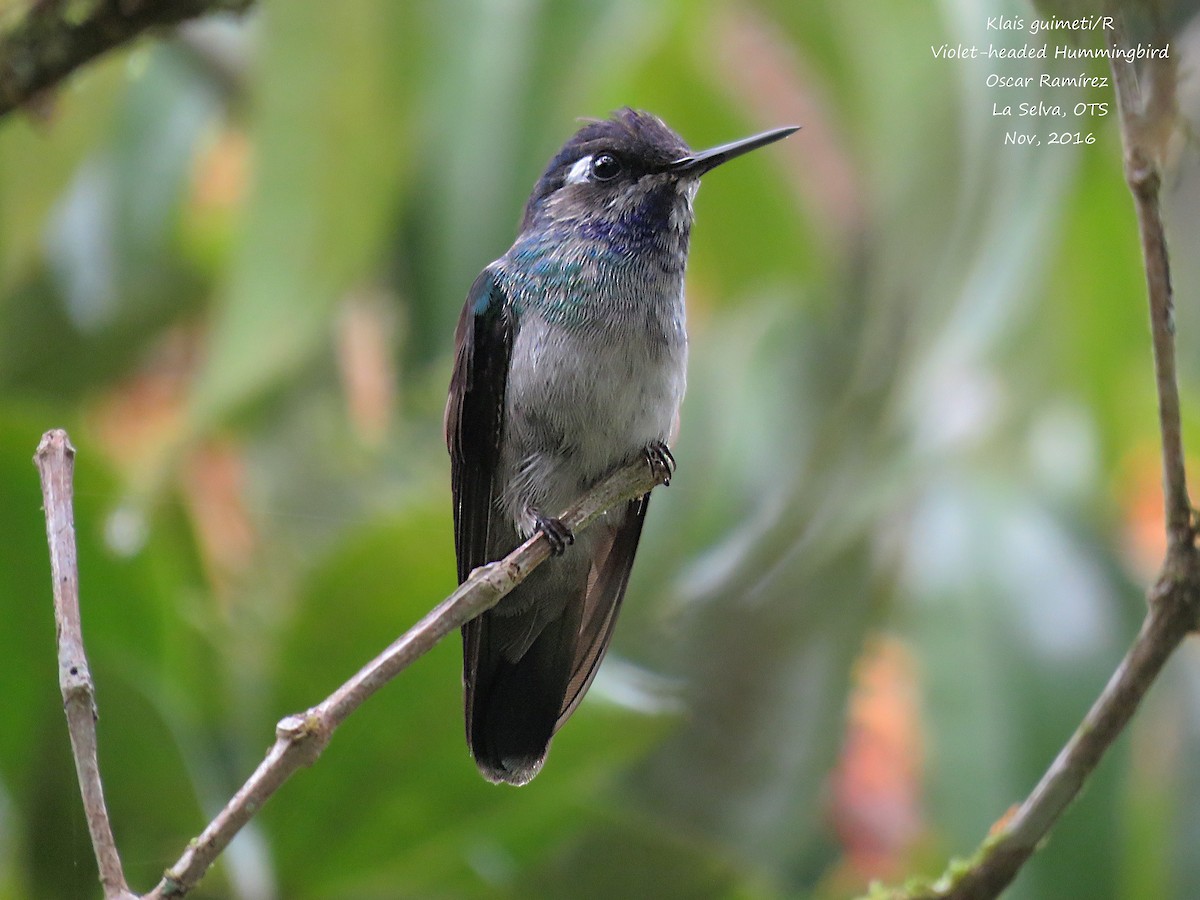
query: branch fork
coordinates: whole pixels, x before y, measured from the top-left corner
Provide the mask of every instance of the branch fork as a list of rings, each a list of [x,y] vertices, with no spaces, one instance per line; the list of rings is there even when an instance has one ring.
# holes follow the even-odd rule
[[[1114,54],[1111,63],[1124,151],[1124,175],[1134,201],[1146,276],[1162,453],[1166,553],[1159,577],[1147,592],[1148,611],[1137,637],[1096,701],[1027,799],[984,841],[971,859],[952,863],[945,875],[932,885],[886,895],[905,900],[983,900],[997,896],[1011,883],[1024,863],[1039,848],[1113,742],[1125,728],[1167,660],[1189,634],[1200,627],[1200,553],[1196,546],[1196,517],[1187,488],[1176,365],[1174,313],[1167,243],[1160,209],[1161,161],[1176,124],[1175,65],[1173,60],[1147,60],[1140,74],[1126,55]],[[1123,49],[1129,45],[1117,16],[1118,27],[1106,33],[1110,49]]]

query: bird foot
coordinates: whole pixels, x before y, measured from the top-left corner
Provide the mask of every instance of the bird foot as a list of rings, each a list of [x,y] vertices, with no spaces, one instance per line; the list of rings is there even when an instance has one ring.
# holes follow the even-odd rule
[[[530,508],[529,513],[532,517],[538,530],[545,534],[549,545],[551,554],[556,557],[563,555],[567,546],[574,543],[575,538],[572,532],[560,519],[545,515],[535,508]]]
[[[661,441],[653,441],[644,448],[644,454],[647,462],[655,476],[661,478],[663,486],[668,486],[676,468],[676,461],[667,445]]]

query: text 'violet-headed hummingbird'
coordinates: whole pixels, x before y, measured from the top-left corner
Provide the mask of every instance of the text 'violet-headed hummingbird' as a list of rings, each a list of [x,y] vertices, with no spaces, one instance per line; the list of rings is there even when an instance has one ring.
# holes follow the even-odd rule
[[[460,584],[479,565],[502,558],[538,529],[545,533],[555,554],[495,606],[463,627],[465,715],[468,744],[482,774],[491,781],[522,785],[538,774],[553,736],[582,700],[607,649],[632,566],[648,503],[647,495],[611,512],[576,539],[554,516],[611,472],[641,455],[667,469],[686,380],[684,277],[696,193],[701,175],[730,159],[788,136],[796,127],[781,128],[698,153],[656,116],[626,108],[580,129],[553,158],[528,199],[517,240],[505,254],[484,269],[469,291],[456,331],[456,357],[446,412],[446,437],[452,463],[455,541]]]

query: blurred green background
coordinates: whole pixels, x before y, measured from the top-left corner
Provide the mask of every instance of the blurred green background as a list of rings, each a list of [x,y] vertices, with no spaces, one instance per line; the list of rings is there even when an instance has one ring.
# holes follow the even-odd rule
[[[454,587],[448,463],[440,432],[454,322],[473,276],[510,244],[527,190],[578,119],[628,104],[657,112],[699,148],[793,121],[805,130],[708,178],[699,196],[688,280],[692,361],[674,484],[657,493],[610,660],[536,781],[517,791],[483,783],[462,740],[459,642],[447,640],[349,720],[318,764],[285,786],[193,894],[205,898],[843,898],[881,880],[936,874],[1026,794],[1101,687],[1135,632],[1162,547],[1155,405],[1135,220],[1122,178],[1115,116],[1015,122],[992,116],[992,103],[1113,101],[1109,90],[1006,93],[984,86],[987,74],[1106,73],[1103,65],[934,60],[930,46],[988,41],[987,15],[1032,15],[1021,3],[896,0],[499,0],[273,2],[242,19],[215,19],[103,58],[35,109],[0,124],[0,899],[99,897],[58,694],[48,564],[33,453],[43,430],[66,426],[79,452],[76,494],[85,633],[99,693],[101,760],[117,838],[134,888],[147,891],[262,757],[278,718],[314,704]],[[1186,645],[1085,793],[1009,893],[1012,898],[1200,897],[1200,659]],[[1181,142],[1168,180],[1187,444],[1199,445],[1197,151]],[[1094,145],[1006,147],[1003,133],[1065,127],[1097,136]],[[26,4],[0,0],[0,26]]]

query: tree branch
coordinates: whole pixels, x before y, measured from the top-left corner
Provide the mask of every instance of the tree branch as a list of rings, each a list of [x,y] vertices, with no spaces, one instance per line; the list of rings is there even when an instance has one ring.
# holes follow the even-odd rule
[[[316,761],[337,728],[366,700],[446,636],[497,603],[550,555],[548,540],[540,531],[502,560],[477,568],[454,592],[317,706],[278,722],[275,743],[253,774],[145,898],[152,900],[182,897],[195,885],[237,833],[292,774]],[[83,652],[79,610],[71,491],[74,451],[64,430],[46,433],[35,456],[42,478],[59,628],[59,658],[76,762],[106,900],[135,900],[125,884],[103,801],[96,758],[93,688]],[[581,532],[615,506],[645,494],[668,479],[670,471],[640,459],[612,473],[559,517],[575,533]]]
[[[1114,56],[1111,61],[1123,142],[1125,176],[1134,199],[1145,268],[1152,331],[1161,436],[1166,531],[1170,545],[1191,546],[1194,537],[1183,450],[1179,394],[1176,378],[1174,308],[1167,246],[1160,208],[1161,162],[1176,122],[1176,67],[1173,59],[1146,60],[1142,82],[1132,61]],[[1108,32],[1109,49],[1116,50],[1129,45],[1120,27]]]
[[[51,565],[58,650],[59,678],[73,754],[88,826],[106,900],[132,900],[116,847],[104,798],[97,757],[96,712],[94,688],[83,645],[79,598],[78,572],[73,513],[74,450],[65,431],[56,430],[45,433],[33,458],[41,479]]]
[[[1151,608],[1136,639],[1097,700],[1035,788],[1013,816],[984,841],[971,860],[953,862],[948,870],[933,886],[891,896],[917,900],[984,900],[998,896],[1012,881],[1080,791],[1107,750],[1125,728],[1171,654],[1195,626],[1200,602],[1200,568],[1192,551],[1187,571],[1169,575],[1170,563],[1149,597]]]
[[[885,896],[910,900],[982,900],[996,896],[1009,885],[1077,795],[1114,740],[1121,734],[1170,655],[1200,623],[1200,558],[1187,488],[1175,359],[1174,323],[1168,252],[1160,208],[1161,160],[1176,123],[1175,87],[1176,77],[1174,60],[1148,59],[1139,74],[1130,59],[1114,54],[1111,61],[1124,153],[1124,173],[1135,203],[1147,283],[1161,439],[1167,553],[1158,579],[1148,594],[1149,610],[1135,641],[1097,700],[1027,799],[986,839],[970,860],[953,862],[947,872],[933,885],[902,892],[884,891]],[[1120,26],[1106,33],[1110,49],[1120,51],[1130,46]]]
[[[31,0],[23,16],[0,34],[0,118],[56,84],[80,66],[152,28],[175,25],[192,18],[219,11],[243,12],[254,0],[89,0],[85,14],[80,14],[80,4],[53,0]]]

